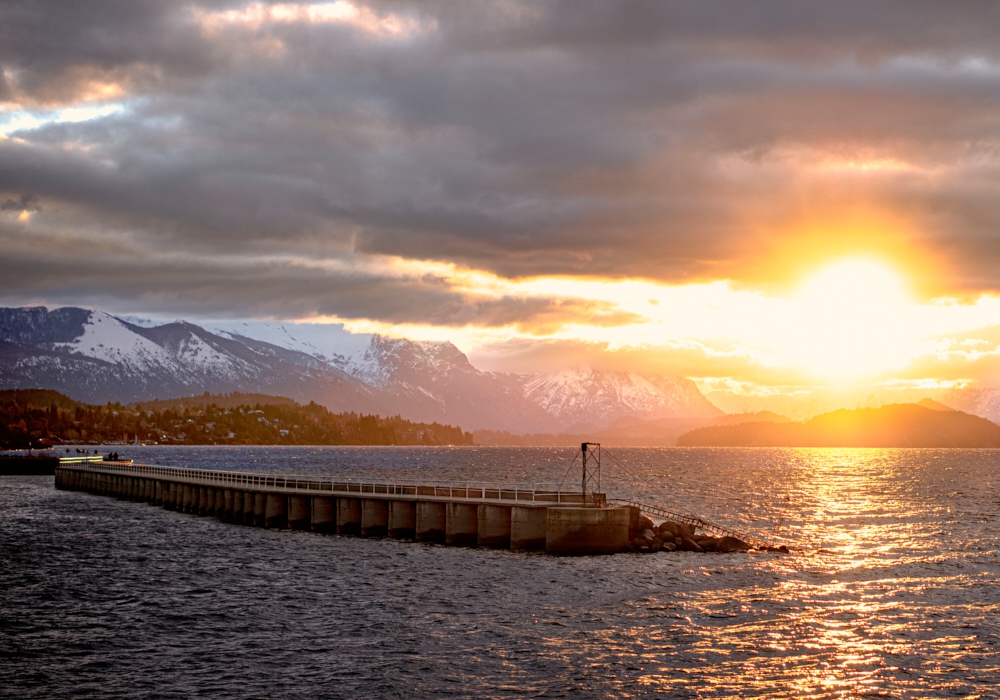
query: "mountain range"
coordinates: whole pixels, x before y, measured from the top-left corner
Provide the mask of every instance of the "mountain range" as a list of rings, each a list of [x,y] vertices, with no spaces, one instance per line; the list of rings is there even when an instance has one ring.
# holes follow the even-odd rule
[[[892,404],[876,408],[842,409],[816,416],[807,421],[761,421],[700,427],[678,437],[677,446],[768,447],[895,447],[946,448],[951,447],[1000,448],[1000,426],[984,418],[955,410],[934,401],[926,400],[916,404]]]
[[[336,352],[308,343],[298,343],[286,333],[257,333],[247,324],[208,329],[185,321],[154,324],[83,308],[0,308],[0,389],[54,389],[85,403],[149,401],[208,393],[253,392],[290,397],[304,403],[314,401],[334,412],[351,411],[401,416],[407,420],[458,425],[467,430],[484,429],[526,433],[598,430],[622,420],[653,421],[669,419],[710,419],[723,415],[688,378],[578,369],[535,375],[480,371],[453,343],[423,342],[372,335],[365,346],[353,337],[349,353]]]

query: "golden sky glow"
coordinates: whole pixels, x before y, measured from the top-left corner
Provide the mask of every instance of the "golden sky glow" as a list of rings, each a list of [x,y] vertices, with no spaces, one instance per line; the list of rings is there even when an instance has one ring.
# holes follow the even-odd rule
[[[314,320],[345,323],[354,332],[373,332],[429,340],[450,340],[473,354],[481,347],[517,338],[565,340],[597,344],[613,351],[627,349],[693,349],[708,358],[730,356],[783,373],[790,382],[805,377],[819,382],[878,381],[912,367],[917,360],[929,358],[964,366],[971,360],[998,352],[992,342],[950,337],[1000,323],[1000,297],[984,295],[967,304],[947,297],[920,302],[909,293],[906,275],[885,262],[869,258],[836,260],[806,275],[801,285],[788,295],[774,295],[738,287],[727,281],[682,285],[667,285],[635,280],[616,281],[561,278],[541,278],[519,281],[505,280],[485,272],[460,269],[450,264],[381,260],[376,265],[399,275],[436,275],[473,301],[508,296],[523,298],[539,297],[589,302],[582,317],[569,317],[538,325],[516,324],[498,328],[432,326],[423,324],[393,324],[332,318]]]

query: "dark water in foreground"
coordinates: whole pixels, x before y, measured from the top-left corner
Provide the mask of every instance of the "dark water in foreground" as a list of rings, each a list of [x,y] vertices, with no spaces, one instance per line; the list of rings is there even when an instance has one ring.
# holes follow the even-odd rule
[[[719,522],[770,535],[806,548],[802,554],[658,554],[570,559],[250,528],[86,494],[54,491],[51,477],[0,477],[0,697],[188,697],[261,698],[356,697],[672,697],[683,698],[1000,697],[1000,535],[998,531],[1000,450],[692,449],[614,450],[631,474],[605,466],[606,491],[684,507]],[[332,472],[440,479],[559,481],[572,457],[572,450],[499,448],[118,448],[121,453],[162,464],[307,473]]]

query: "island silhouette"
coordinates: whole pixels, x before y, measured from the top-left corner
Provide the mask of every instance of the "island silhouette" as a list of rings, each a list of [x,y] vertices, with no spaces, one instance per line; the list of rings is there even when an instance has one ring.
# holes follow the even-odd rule
[[[874,408],[840,409],[799,422],[775,420],[748,422],[732,425],[715,425],[698,428],[681,435],[677,441],[677,446],[778,447],[856,447],[985,448],[1000,447],[1000,427],[989,420],[952,409],[929,398],[915,404],[892,404]]]

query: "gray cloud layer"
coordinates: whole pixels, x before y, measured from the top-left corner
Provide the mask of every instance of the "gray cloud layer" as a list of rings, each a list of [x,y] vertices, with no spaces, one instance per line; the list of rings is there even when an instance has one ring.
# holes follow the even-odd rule
[[[241,316],[323,313],[413,322],[497,324],[586,318],[601,310],[521,298],[474,304],[433,277],[404,279],[303,268],[285,258],[337,262],[372,253],[457,262],[511,276],[546,274],[637,276],[674,281],[722,276],[749,280],[768,258],[796,247],[800,221],[830,222],[824,251],[921,250],[947,263],[947,286],[1000,290],[1000,8],[994,3],[855,2],[805,5],[789,2],[372,2],[374,15],[412,22],[412,35],[381,37],[342,23],[279,22],[202,28],[195,11],[240,10],[246,3],[127,2],[7,2],[0,6],[0,100],[36,111],[76,104],[107,82],[121,85],[126,110],[104,118],[16,132],[0,143],[0,294],[10,300],[102,303],[111,307]],[[903,222],[891,231],[857,227],[873,211]]]

